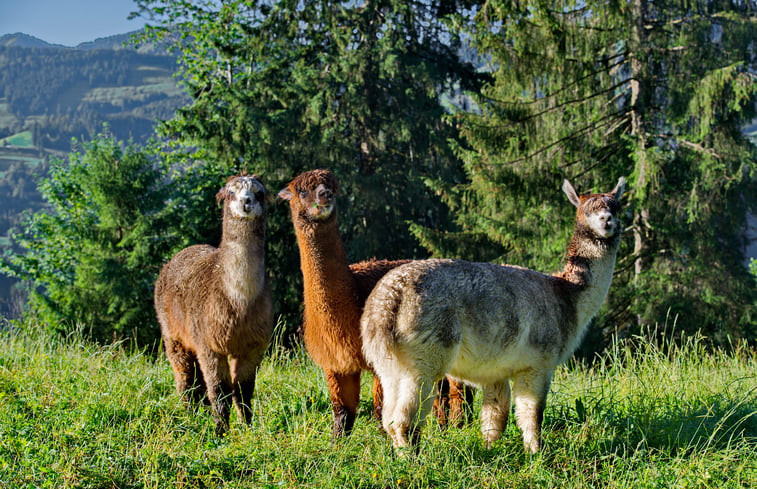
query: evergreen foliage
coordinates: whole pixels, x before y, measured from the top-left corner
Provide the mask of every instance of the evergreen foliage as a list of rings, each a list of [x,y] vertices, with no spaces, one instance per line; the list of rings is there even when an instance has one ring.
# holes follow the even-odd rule
[[[166,171],[154,161],[146,150],[134,147],[124,147],[109,136],[101,135],[93,141],[82,145],[82,153],[73,153],[68,161],[53,160],[48,178],[42,179],[39,189],[49,207],[28,216],[23,232],[12,236],[15,243],[25,250],[21,253],[4,255],[0,270],[27,282],[31,289],[29,309],[51,328],[66,333],[82,327],[94,338],[105,342],[129,336],[143,344],[152,344],[159,336],[152,305],[153,283],[165,255],[172,247],[167,232],[170,226],[164,206],[168,191],[165,185]]]
[[[728,343],[728,336],[756,339],[757,286],[744,265],[744,234],[747,211],[757,211],[757,163],[755,149],[739,130],[742,125],[753,118],[756,86],[750,67],[754,68],[757,33],[755,2],[645,2],[567,1],[551,2],[486,2],[476,13],[474,27],[467,27],[467,18],[458,16],[458,26],[468,34],[480,55],[488,59],[494,80],[473,97],[479,110],[457,114],[464,141],[455,151],[464,162],[467,181],[457,186],[437,177],[428,183],[441,194],[454,213],[459,228],[454,234],[417,226],[412,230],[433,254],[477,259],[488,249],[488,260],[502,260],[546,271],[558,270],[571,229],[569,205],[559,193],[561,179],[568,177],[582,192],[605,188],[622,175],[630,177],[631,194],[626,221],[628,227],[606,311],[596,324],[608,334],[662,322],[685,311],[679,324],[681,333],[699,329],[719,343]]]
[[[179,169],[194,161],[213,162],[213,169],[195,168],[196,175],[218,172],[228,174],[244,169],[259,175],[274,192],[302,171],[325,167],[335,173],[341,182],[340,223],[349,259],[425,257],[425,252],[409,232],[407,221],[443,227],[448,220],[445,206],[423,185],[423,178],[431,176],[454,182],[461,180],[458,161],[450,151],[446,140],[456,137],[454,128],[444,123],[440,95],[454,85],[475,89],[477,76],[471,66],[458,59],[459,41],[442,21],[450,9],[466,2],[413,2],[395,0],[368,3],[328,1],[303,2],[234,0],[226,2],[144,0],[137,2],[142,13],[150,12],[160,25],[151,30],[147,39],[174,39],[183,63],[182,78],[193,101],[162,127],[162,133],[175,142],[170,156]],[[275,275],[273,282],[277,311],[294,324],[299,320],[302,285],[291,219],[283,206],[269,214],[268,267]],[[197,235],[209,237],[218,232],[216,222],[188,215],[185,228],[198,230]],[[216,190],[203,188],[205,196]]]

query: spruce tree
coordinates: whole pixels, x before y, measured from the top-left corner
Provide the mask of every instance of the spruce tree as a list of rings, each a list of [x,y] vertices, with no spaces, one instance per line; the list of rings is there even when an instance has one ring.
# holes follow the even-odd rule
[[[29,309],[48,329],[66,334],[79,329],[95,340],[106,341],[130,338],[140,345],[155,346],[159,333],[152,303],[153,283],[165,255],[174,245],[169,231],[171,224],[164,202],[169,195],[164,168],[155,162],[149,150],[124,145],[107,135],[100,135],[92,141],[81,144],[81,152],[72,153],[67,160],[52,160],[48,177],[41,180],[39,189],[47,207],[27,217],[22,231],[12,234],[13,243],[21,249],[18,253],[8,252],[0,262],[0,270],[23,280],[30,287]]]
[[[462,2],[388,0],[361,2],[316,1],[308,2],[262,2],[233,0],[224,2],[172,1],[138,1],[143,14],[150,12],[158,22],[151,35],[174,41],[183,56],[182,76],[193,101],[163,126],[163,133],[176,143],[175,162],[182,173],[196,161],[188,176],[186,197],[201,194],[205,200],[194,199],[193,209],[209,208],[213,187],[227,174],[243,169],[259,174],[274,192],[302,171],[326,167],[338,175],[342,188],[339,201],[341,230],[350,259],[419,257],[427,254],[408,231],[408,220],[434,227],[448,222],[446,207],[422,182],[427,175],[452,181],[461,180],[459,163],[446,143],[455,136],[454,128],[444,122],[440,96],[454,85],[473,89],[478,78],[471,65],[460,61],[458,40],[442,20]],[[269,214],[268,266],[274,276],[274,297],[291,326],[299,321],[301,280],[292,225],[284,207]],[[199,210],[186,227],[199,240],[211,240],[217,231]]]
[[[560,182],[567,177],[582,191],[602,190],[623,175],[629,177],[631,190],[626,219],[628,227],[606,311],[597,324],[606,334],[638,331],[639,325],[671,325],[677,318],[677,333],[701,330],[716,342],[727,343],[727,336],[755,338],[755,282],[744,266],[744,235],[747,213],[757,210],[755,149],[740,130],[754,115],[755,80],[750,68],[754,67],[757,32],[754,2],[697,2],[632,0],[628,2],[561,1],[487,2],[476,11],[474,28],[465,28],[466,18],[457,18],[481,57],[486,60],[495,80],[473,97],[476,109],[456,116],[464,141],[456,148],[465,165],[467,181],[459,186],[431,180],[456,215],[458,230],[452,233],[416,226],[413,231],[433,253],[510,262],[547,271],[557,269],[568,239],[570,211],[559,195]]]

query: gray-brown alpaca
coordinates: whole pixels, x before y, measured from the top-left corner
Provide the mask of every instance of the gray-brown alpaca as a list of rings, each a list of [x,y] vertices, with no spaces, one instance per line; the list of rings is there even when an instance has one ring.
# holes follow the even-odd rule
[[[578,196],[567,179],[562,188],[577,209],[574,233],[568,249],[567,264],[562,272],[552,276],[519,267],[450,260],[428,260],[412,262],[388,272],[376,286],[367,300],[361,320],[364,357],[379,377],[384,389],[383,425],[397,448],[417,443],[420,424],[430,409],[435,382],[446,374],[483,387],[482,430],[488,447],[498,439],[505,428],[510,408],[511,380],[517,421],[522,431],[525,448],[531,452],[539,451],[542,419],[552,376],[556,366],[571,355],[581,340],[587,325],[606,297],[612,277],[621,230],[619,217],[625,181],[622,177],[610,193]]]
[[[232,400],[241,418],[249,424],[252,415],[251,404],[257,371],[272,334],[273,318],[271,294],[265,271],[264,255],[265,233],[265,201],[271,197],[262,182],[255,176],[239,175],[230,178],[217,195],[218,202],[223,202],[223,227],[221,243],[218,248],[207,245],[194,245],[179,252],[161,270],[155,286],[155,306],[168,358],[173,369],[177,391],[189,402],[194,404],[203,399],[205,392],[211,405],[217,434],[227,432]]]

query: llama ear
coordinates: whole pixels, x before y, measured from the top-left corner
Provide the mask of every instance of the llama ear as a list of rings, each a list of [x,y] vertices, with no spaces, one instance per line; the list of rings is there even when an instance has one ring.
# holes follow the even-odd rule
[[[216,200],[218,204],[221,204],[228,196],[228,192],[226,186],[225,186],[219,190],[216,195]]]
[[[291,200],[294,196],[290,189],[287,186],[278,193],[278,197],[282,199],[287,201]]]
[[[621,176],[618,181],[617,185],[611,192],[614,196],[616,201],[620,202],[621,199],[625,191],[626,187],[626,179]]]
[[[576,207],[580,207],[580,200],[578,195],[576,191],[569,181],[565,179],[562,186],[562,189],[572,204]]]
[[[269,203],[273,203],[275,199],[272,194],[268,189],[263,182],[257,175],[253,175],[253,177],[260,185],[263,189],[264,195],[264,200]]]

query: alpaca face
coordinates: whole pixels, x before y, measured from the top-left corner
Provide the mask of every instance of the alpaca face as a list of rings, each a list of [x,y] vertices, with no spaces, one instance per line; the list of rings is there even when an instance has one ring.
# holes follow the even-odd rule
[[[253,176],[240,176],[229,181],[222,191],[225,195],[221,198],[225,199],[232,216],[241,219],[253,219],[264,216],[265,208],[265,201],[267,193],[266,189],[260,180]]]
[[[625,189],[626,180],[621,176],[616,186],[611,192],[599,194],[588,194],[579,196],[568,180],[563,183],[563,190],[573,205],[577,207],[577,222],[584,222],[597,237],[604,239],[613,238],[621,232],[620,216],[621,208],[620,202]]]
[[[314,170],[301,174],[286,187],[279,192],[279,197],[290,202],[293,215],[310,222],[323,222],[335,215],[336,195],[339,186],[331,173],[325,170]]]
[[[600,194],[591,196],[583,201],[582,205],[586,222],[595,234],[601,238],[607,239],[611,238],[620,232],[620,225],[619,216],[620,206],[611,194]]]

